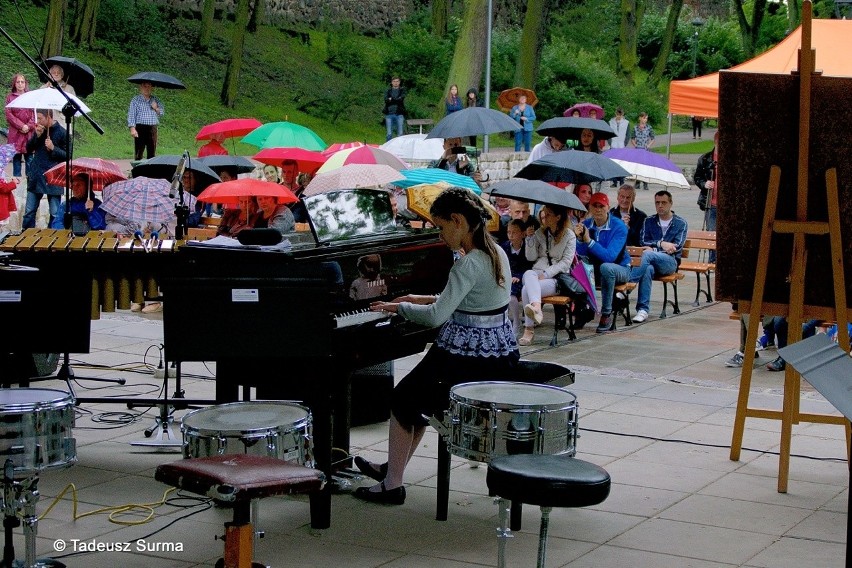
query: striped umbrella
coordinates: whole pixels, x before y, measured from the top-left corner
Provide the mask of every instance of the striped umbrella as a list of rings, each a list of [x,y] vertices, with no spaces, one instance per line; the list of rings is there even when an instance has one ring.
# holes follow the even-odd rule
[[[174,222],[176,198],[169,198],[170,182],[164,179],[155,179],[144,177],[136,177],[107,185],[103,190],[103,201],[101,209],[120,219],[141,223],[149,222],[154,224]],[[192,211],[195,204],[195,198],[185,192],[184,199]]]
[[[341,150],[329,155],[326,161],[316,172],[321,173],[331,171],[345,165],[354,164],[383,164],[391,167],[398,171],[409,169],[409,165],[401,160],[393,154],[385,150],[379,148],[368,146],[362,146],[360,147]]]
[[[128,179],[117,163],[99,158],[82,157],[74,159],[71,163],[71,177],[81,174],[88,175],[90,183],[90,188],[95,191],[102,191],[104,187],[113,183]],[[62,186],[66,185],[66,163],[62,162],[46,171],[44,175],[48,184]]]
[[[357,141],[351,141],[353,142],[337,143],[333,143],[321,153],[328,155],[341,150],[360,147],[368,145],[363,142]],[[373,144],[369,145],[374,147],[378,145]]]

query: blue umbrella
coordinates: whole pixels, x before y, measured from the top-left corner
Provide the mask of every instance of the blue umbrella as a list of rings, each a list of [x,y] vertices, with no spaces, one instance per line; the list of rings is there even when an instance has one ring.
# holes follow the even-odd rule
[[[478,195],[481,193],[481,189],[477,183],[470,177],[452,172],[439,168],[419,168],[415,169],[403,170],[398,173],[404,176],[401,180],[391,182],[395,185],[402,188],[406,188],[420,184],[429,183],[445,182],[453,186],[463,187],[472,191]]]

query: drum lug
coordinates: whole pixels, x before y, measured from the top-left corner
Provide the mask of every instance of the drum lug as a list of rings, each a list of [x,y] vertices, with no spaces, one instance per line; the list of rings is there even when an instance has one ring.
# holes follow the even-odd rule
[[[226,451],[227,447],[227,438],[219,436],[217,438],[217,455],[224,455]]]

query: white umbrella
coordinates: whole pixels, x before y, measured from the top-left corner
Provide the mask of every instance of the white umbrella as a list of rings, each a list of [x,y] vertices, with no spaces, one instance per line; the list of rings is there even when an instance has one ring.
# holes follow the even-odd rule
[[[57,90],[53,88],[39,88],[27,92],[19,96],[5,107],[10,108],[49,109],[56,111],[61,111],[67,103],[65,96]],[[78,98],[70,93],[64,93],[70,98],[79,105],[80,109],[87,114],[91,112],[90,108]],[[75,116],[80,114],[78,111]],[[55,114],[54,118],[58,118]]]
[[[436,160],[440,159],[444,151],[442,139],[427,139],[425,134],[410,134],[393,138],[389,141],[381,145],[380,148],[387,151],[404,160]]]

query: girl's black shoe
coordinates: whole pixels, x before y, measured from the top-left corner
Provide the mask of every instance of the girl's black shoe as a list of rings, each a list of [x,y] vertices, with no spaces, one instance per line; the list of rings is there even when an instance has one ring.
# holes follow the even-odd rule
[[[378,469],[368,461],[360,456],[356,456],[354,459],[355,466],[365,475],[377,481],[383,481],[387,475],[388,463],[381,464]]]
[[[403,505],[406,497],[406,491],[404,486],[389,490],[385,489],[384,481],[380,482],[381,492],[372,492],[368,487],[361,487],[356,489],[353,495],[357,498],[370,502],[389,505]]]

